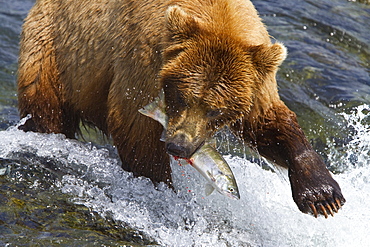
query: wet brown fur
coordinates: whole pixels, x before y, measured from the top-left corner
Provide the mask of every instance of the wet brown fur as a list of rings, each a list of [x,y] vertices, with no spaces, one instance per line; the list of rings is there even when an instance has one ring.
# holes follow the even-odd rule
[[[149,177],[154,182],[171,183],[171,172],[164,142],[160,141],[162,125],[138,113],[138,109],[149,103],[164,87],[169,120],[167,140],[190,146],[188,150],[194,150],[217,130],[226,125],[247,144],[255,148],[265,157],[289,169],[294,201],[303,212],[309,212],[314,204],[319,213],[325,214],[321,208],[339,199],[341,204],[345,202],[338,185],[332,178],[321,159],[312,148],[298,124],[295,116],[279,98],[275,76],[278,66],[285,60],[286,50],[282,44],[273,44],[252,3],[246,0],[186,0],[180,1],[146,0],[142,1],[132,0],[119,1],[99,0],[93,1],[51,0],[39,0],[29,14],[23,27],[20,51],[18,85],[19,106],[21,117],[31,114],[32,118],[26,122],[22,129],[50,133],[64,133],[67,137],[74,138],[80,121],[95,125],[107,135],[112,137],[121,157],[123,168],[139,176]]]

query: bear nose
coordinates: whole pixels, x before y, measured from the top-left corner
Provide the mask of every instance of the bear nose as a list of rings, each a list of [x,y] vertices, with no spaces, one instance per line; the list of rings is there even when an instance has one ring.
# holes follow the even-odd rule
[[[166,144],[167,153],[172,154],[170,155],[177,156],[183,158],[190,158],[191,154],[191,149],[188,147],[184,147],[183,145],[179,145],[172,142],[170,142]]]

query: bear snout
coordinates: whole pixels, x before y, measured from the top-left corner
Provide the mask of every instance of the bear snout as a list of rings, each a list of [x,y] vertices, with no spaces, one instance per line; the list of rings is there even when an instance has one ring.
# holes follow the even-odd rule
[[[175,137],[169,139],[166,143],[166,147],[167,153],[176,156],[183,158],[190,158],[197,148],[198,147],[188,140],[185,135],[181,134],[177,135],[173,136]]]
[[[167,151],[167,153],[171,154],[171,155],[180,157],[184,158],[188,158],[192,155],[190,155],[191,152],[189,148],[170,142],[171,143],[167,143],[166,147]]]

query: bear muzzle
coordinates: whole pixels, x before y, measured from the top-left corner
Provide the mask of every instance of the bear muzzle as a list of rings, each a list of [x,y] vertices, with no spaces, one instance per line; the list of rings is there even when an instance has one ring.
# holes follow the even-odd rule
[[[168,154],[169,154],[183,158],[190,158],[192,155],[201,145],[196,142],[192,141],[187,135],[183,134],[177,134],[170,138],[167,138],[166,145],[166,149]]]
[[[199,148],[203,145],[208,136],[209,136],[213,133],[207,129],[207,122],[208,120],[198,106],[193,108],[189,108],[177,113],[173,118],[170,114],[169,117],[168,124],[166,132],[166,150],[168,154],[182,158],[190,158],[195,152]]]

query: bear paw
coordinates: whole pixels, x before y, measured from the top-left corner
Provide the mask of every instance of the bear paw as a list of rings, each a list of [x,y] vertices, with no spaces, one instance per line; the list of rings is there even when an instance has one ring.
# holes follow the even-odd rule
[[[292,188],[293,198],[295,202],[300,210],[305,213],[311,213],[317,218],[319,214],[324,215],[326,219],[329,214],[333,216],[335,215],[345,202],[345,200],[341,192],[341,190],[337,182],[332,178],[330,174],[327,170],[319,172],[317,170],[313,173],[305,173],[305,175],[302,173],[289,172],[290,179]]]

